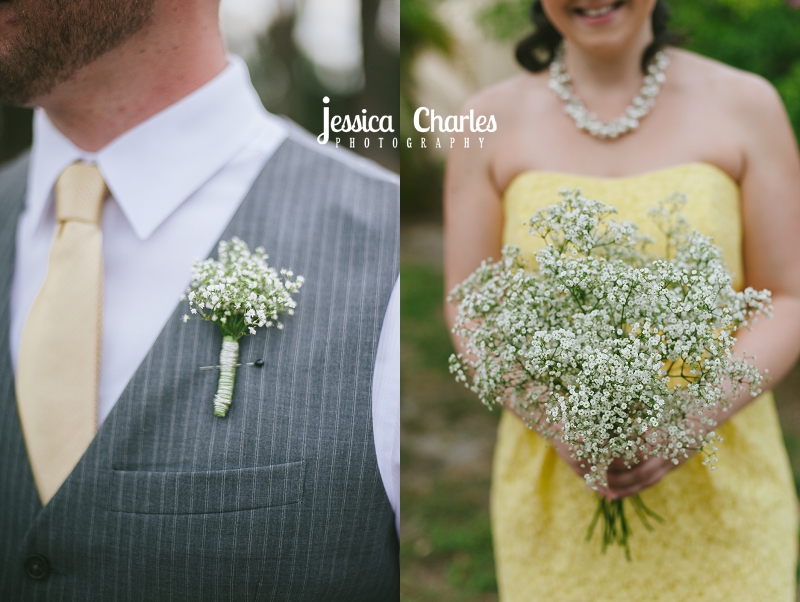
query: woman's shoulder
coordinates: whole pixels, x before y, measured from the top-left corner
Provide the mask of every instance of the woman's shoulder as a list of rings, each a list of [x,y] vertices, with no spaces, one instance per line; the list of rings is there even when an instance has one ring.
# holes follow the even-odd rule
[[[493,114],[497,116],[511,117],[524,107],[528,110],[539,105],[538,100],[549,97],[552,93],[548,88],[549,75],[547,71],[537,73],[526,72],[518,74],[488,86],[467,99],[462,106],[462,112],[467,113],[472,110],[479,114]]]
[[[710,58],[682,49],[672,49],[672,59],[674,66],[674,82],[684,91],[691,91],[698,102],[713,103],[720,108],[728,107],[736,111],[747,110],[773,110],[781,105],[780,97],[770,82],[761,76],[750,72],[744,71]]]
[[[787,171],[792,169],[797,153],[791,126],[780,96],[771,83],[762,77],[683,50],[674,50],[673,55],[675,69],[672,74],[667,73],[668,81],[673,83],[672,92],[681,99],[680,110],[695,114],[693,122],[699,131],[703,131],[718,150],[723,147],[728,153],[733,152],[737,158],[731,161],[739,166],[729,172],[740,174],[735,178],[742,184],[745,174],[771,174],[771,165],[787,165]]]

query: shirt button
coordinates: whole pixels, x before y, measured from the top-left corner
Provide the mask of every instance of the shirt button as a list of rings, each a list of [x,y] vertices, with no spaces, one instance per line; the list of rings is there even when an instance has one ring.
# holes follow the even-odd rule
[[[31,555],[26,559],[24,564],[26,572],[30,578],[37,580],[43,580],[48,576],[50,569],[47,559],[40,555]]]

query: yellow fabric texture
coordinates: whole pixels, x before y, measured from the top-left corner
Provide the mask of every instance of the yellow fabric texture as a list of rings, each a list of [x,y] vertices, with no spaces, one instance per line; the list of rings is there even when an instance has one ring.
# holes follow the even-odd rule
[[[633,562],[626,561],[622,548],[615,547],[602,554],[599,530],[590,543],[584,540],[598,499],[544,441],[508,411],[501,417],[494,459],[491,511],[500,599],[504,602],[685,602],[794,602],[798,512],[794,484],[771,392],[754,400],[717,431],[725,440],[719,446],[717,468],[712,472],[697,455],[641,495],[645,503],[666,521],[648,533],[631,510],[626,512],[634,534],[630,541]],[[739,187],[726,173],[709,164],[693,163],[632,177],[596,178],[549,172],[526,172],[516,177],[504,192],[504,244],[514,244],[531,253],[544,244],[528,234],[523,222],[539,209],[559,201],[558,189],[579,187],[587,198],[602,200],[618,209],[617,219],[631,221],[656,238],[661,249],[664,239],[646,216],[647,210],[657,201],[679,190],[689,197],[683,213],[694,227],[708,235],[722,248],[729,271],[735,275],[735,288],[742,288],[743,278]]]
[[[49,258],[47,275],[26,320],[21,341],[17,375],[17,404],[31,468],[42,505],[46,505],[76,465],[95,435],[97,419],[97,390],[99,377],[102,324],[103,280],[101,217],[103,202],[107,193],[105,182],[97,166],[74,162],[63,171],[55,186],[57,227]]]

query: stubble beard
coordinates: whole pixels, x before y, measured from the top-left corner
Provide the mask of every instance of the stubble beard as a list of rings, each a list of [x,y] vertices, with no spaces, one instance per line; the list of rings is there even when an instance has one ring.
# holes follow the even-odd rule
[[[7,40],[0,40],[0,103],[27,107],[33,100],[46,96],[59,84],[67,80],[79,69],[87,65],[105,53],[117,47],[147,25],[152,17],[155,0],[10,0],[17,18],[15,30]]]

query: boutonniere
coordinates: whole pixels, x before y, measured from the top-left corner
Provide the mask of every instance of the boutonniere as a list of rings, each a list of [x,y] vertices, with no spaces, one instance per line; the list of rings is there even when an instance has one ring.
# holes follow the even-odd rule
[[[218,260],[211,259],[196,261],[192,270],[192,281],[184,298],[188,301],[191,314],[217,324],[221,330],[223,339],[218,367],[220,371],[217,391],[213,401],[214,415],[223,418],[231,405],[239,352],[239,339],[249,334],[256,334],[258,328],[276,327],[281,330],[284,326],[278,319],[279,314],[286,313],[291,316],[297,304],[290,294],[298,292],[305,279],[301,276],[294,277],[293,271],[282,269],[278,272],[267,264],[268,257],[260,246],[252,254],[246,243],[234,236],[230,241],[220,241],[218,248]],[[187,322],[192,318],[185,314],[182,321]]]

